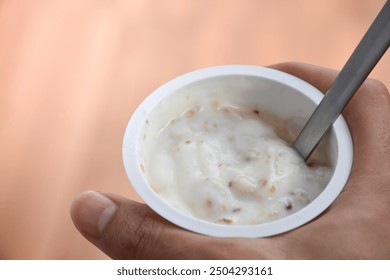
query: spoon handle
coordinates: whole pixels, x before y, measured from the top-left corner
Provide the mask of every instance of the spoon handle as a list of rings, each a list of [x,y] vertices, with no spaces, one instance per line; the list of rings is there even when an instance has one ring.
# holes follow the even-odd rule
[[[329,90],[315,110],[294,143],[293,147],[306,161],[325,133],[338,117],[341,113],[348,102],[364,81],[388,48],[390,44],[390,1],[387,1],[382,9],[339,74]]]

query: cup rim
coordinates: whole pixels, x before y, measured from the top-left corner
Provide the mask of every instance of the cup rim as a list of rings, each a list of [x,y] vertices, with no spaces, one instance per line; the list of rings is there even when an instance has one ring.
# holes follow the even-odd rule
[[[352,167],[353,155],[353,148],[352,139],[345,119],[340,115],[333,125],[333,129],[338,149],[336,164],[332,177],[328,184],[318,197],[305,207],[290,215],[270,222],[252,225],[229,225],[217,224],[199,219],[183,213],[171,206],[152,189],[144,176],[139,161],[138,148],[141,131],[150,112],[164,99],[172,93],[185,86],[201,80],[216,77],[239,75],[259,77],[268,79],[285,85],[295,89],[317,105],[324,95],[317,89],[305,81],[286,73],[273,69],[260,66],[242,65],[224,65],[201,69],[180,76],[166,83],[147,96],[134,112],[127,125],[123,140],[122,152],[125,171],[134,189],[144,202],[162,217],[175,224],[188,230],[209,236],[230,237],[266,237],[289,231],[303,225],[316,217],[329,207],[338,196],[347,182]]]

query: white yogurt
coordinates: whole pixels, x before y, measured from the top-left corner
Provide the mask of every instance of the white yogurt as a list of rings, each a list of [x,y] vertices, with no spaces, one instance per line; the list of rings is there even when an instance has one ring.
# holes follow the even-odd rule
[[[152,188],[172,206],[188,214],[210,222],[233,225],[247,225],[263,223],[287,216],[306,206],[321,193],[331,178],[331,168],[324,166],[321,158],[314,158],[309,167],[301,158],[279,135],[283,134],[285,138],[293,137],[287,123],[270,117],[258,108],[243,107],[231,100],[207,98],[201,102],[190,105],[184,110],[159,127],[145,162],[144,171]],[[146,127],[151,125],[151,119],[147,121]]]

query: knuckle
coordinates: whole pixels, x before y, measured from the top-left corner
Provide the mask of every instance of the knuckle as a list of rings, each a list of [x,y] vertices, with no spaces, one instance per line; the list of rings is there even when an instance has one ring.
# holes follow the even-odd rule
[[[364,117],[372,116],[372,118],[388,119],[390,115],[390,97],[389,92],[385,85],[381,82],[377,80],[373,79],[367,79],[363,84],[356,95],[352,98],[351,102],[347,106],[346,110],[346,114],[349,118],[356,119],[361,119]]]
[[[120,258],[148,259],[153,257],[162,227],[159,221],[159,216],[146,206],[131,209],[133,219],[124,219],[126,223],[123,227],[124,233],[120,235],[124,236],[119,245],[123,254]]]
[[[388,94],[389,94],[389,92],[386,86],[383,82],[380,81],[375,79],[369,78],[368,80],[367,78],[366,84],[371,87],[376,89],[378,91],[384,92]]]
[[[158,232],[159,227],[156,221],[155,213],[150,210],[144,212],[138,224],[134,229],[134,251],[138,255],[142,255],[147,258],[149,256],[153,254],[153,248],[155,248],[155,244],[157,239],[156,236]]]
[[[385,85],[381,81],[373,79],[367,79],[363,86],[366,91],[370,93],[367,97],[368,98],[372,99],[372,103],[373,101],[375,105],[387,106],[390,107],[390,96],[389,91]]]

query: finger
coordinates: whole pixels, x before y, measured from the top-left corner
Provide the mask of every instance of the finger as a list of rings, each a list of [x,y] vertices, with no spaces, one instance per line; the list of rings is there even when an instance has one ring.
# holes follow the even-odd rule
[[[71,215],[75,225],[82,234],[91,242],[112,258],[117,259],[195,259],[218,258],[216,253],[221,251],[215,238],[201,236],[177,227],[162,218],[145,205],[111,194],[103,194],[92,191],[88,191],[78,196],[73,203],[71,209]]]
[[[378,166],[377,158],[383,158],[383,154],[389,155],[381,164],[384,169],[389,167],[390,163],[390,148],[388,143],[390,143],[390,135],[387,123],[390,121],[390,99],[389,94],[386,88],[383,84],[376,80],[368,79],[360,88],[343,111],[343,114],[347,122],[351,132],[354,144],[354,152],[355,162],[359,165],[360,163],[377,168]],[[312,65],[300,63],[283,63],[270,66],[270,67],[293,75],[306,81],[324,93],[328,91],[336,77],[338,73],[337,71]]]
[[[103,194],[92,191],[88,191],[79,195],[72,204],[71,211],[71,216],[77,228],[86,238],[109,256],[115,259],[244,259],[265,258],[269,259],[284,258],[284,253],[280,245],[278,238],[268,239],[222,238],[204,236],[187,231],[172,224],[162,218],[145,205],[111,194]]]

